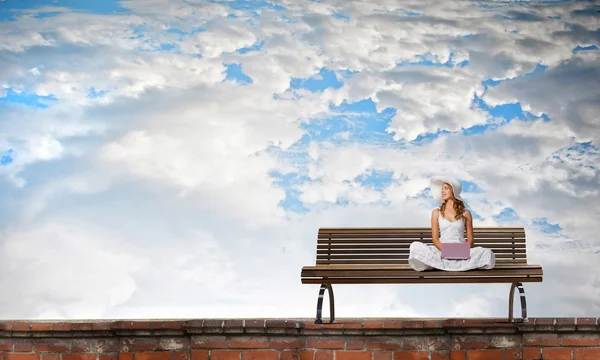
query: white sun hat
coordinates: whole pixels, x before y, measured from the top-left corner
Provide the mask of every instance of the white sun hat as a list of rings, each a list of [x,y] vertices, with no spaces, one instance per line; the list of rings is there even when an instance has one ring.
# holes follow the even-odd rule
[[[453,189],[454,197],[464,203],[464,201],[461,197],[460,194],[462,190],[462,186],[460,182],[456,179],[448,176],[437,175],[430,178],[430,189],[433,197],[435,201],[442,205],[443,202],[441,192],[441,190],[443,183],[447,183],[451,185],[452,189]]]

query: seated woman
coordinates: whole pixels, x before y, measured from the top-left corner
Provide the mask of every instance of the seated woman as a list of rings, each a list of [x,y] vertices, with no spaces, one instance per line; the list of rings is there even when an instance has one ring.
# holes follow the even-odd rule
[[[492,269],[495,265],[495,255],[490,249],[474,246],[472,219],[470,211],[465,209],[464,200],[459,196],[463,186],[454,178],[435,176],[430,180],[430,187],[433,197],[442,206],[433,210],[431,218],[432,238],[433,246],[416,241],[411,243],[408,262],[413,269],[417,271],[436,269],[451,271],[463,271],[473,269]],[[458,260],[441,258],[442,243],[465,242],[470,243],[470,259]],[[467,231],[467,239],[465,240],[464,231],[465,227]]]

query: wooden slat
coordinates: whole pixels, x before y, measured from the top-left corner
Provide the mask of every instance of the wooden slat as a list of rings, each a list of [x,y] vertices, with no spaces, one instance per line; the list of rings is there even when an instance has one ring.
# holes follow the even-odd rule
[[[330,244],[335,245],[364,244],[368,245],[371,244],[407,244],[409,247],[413,242],[418,241],[425,243],[432,243],[431,239],[334,239],[330,240],[320,239],[317,241],[317,245],[326,245]],[[513,243],[518,244],[522,244],[526,242],[525,239],[513,239],[509,240],[503,239],[488,239],[474,238],[473,241],[478,244],[511,244]]]
[[[407,252],[405,257],[400,254],[395,255],[391,254],[369,254],[365,255],[345,254],[333,254],[317,255],[316,259],[329,259],[333,260],[354,259],[401,259],[409,257]],[[495,259],[508,258],[526,258],[526,254],[495,254]]]
[[[502,283],[529,282],[542,282],[543,278],[541,277],[514,276],[512,277],[486,277],[464,278],[444,277],[432,278],[434,277],[421,278],[417,277],[409,278],[348,278],[333,279],[305,278],[301,279],[303,284],[321,284],[325,283],[330,284],[411,284],[436,283],[440,284],[445,283]]]
[[[315,262],[319,265],[334,264],[406,264],[408,259],[378,259],[376,260],[333,260],[329,261],[323,260],[318,260]],[[496,262],[506,262],[521,263],[525,263],[528,261],[525,259],[515,259],[517,260],[509,259],[497,259]]]
[[[336,244],[331,246],[324,244],[317,244],[317,250],[324,249],[380,249],[378,248],[387,249],[402,249],[406,248],[407,250],[410,246],[410,242],[406,244],[350,244],[352,245],[344,244]],[[475,245],[480,246],[479,244],[490,245],[486,247],[501,248],[506,248],[525,249],[527,245],[523,243],[511,244],[487,244],[476,242]],[[430,242],[426,244],[432,244]]]
[[[354,228],[320,228],[318,233],[347,233],[370,232],[390,232],[399,233],[408,232],[427,231],[431,231],[431,227],[413,227],[391,228],[380,227],[370,228],[361,228],[358,227]],[[519,231],[524,232],[524,227],[474,227],[474,230],[478,231],[501,232],[514,232]]]
[[[366,233],[362,234],[319,234],[318,238],[319,240],[323,239],[387,239],[391,238],[404,239],[415,239],[420,238],[431,239],[432,235],[431,233],[392,234],[370,234]],[[496,233],[474,233],[474,238],[496,238],[500,239],[525,238],[525,233],[508,233],[504,234]]]
[[[409,254],[409,250],[408,247],[403,249],[363,249],[337,249],[333,248],[327,249],[317,249],[317,255],[332,255],[355,254],[383,254],[381,253],[390,254]],[[510,249],[504,248],[502,249],[493,249],[492,251],[496,254],[502,253],[519,254],[525,254],[527,249]]]
[[[301,277],[326,277],[330,278],[345,277],[393,277],[414,276],[418,273],[411,269],[405,269],[401,270],[339,270],[335,271],[325,270],[306,270],[302,272]],[[543,275],[542,269],[494,269],[490,270],[450,271],[436,271],[418,272],[419,276],[428,276],[432,274],[435,276],[453,276],[462,277],[485,276],[539,276]]]
[[[304,266],[301,271],[310,270],[336,271],[341,270],[361,270],[365,271],[374,270],[412,270],[409,264],[405,263],[404,264],[394,265],[360,265],[344,264],[318,265]],[[542,269],[541,265],[519,264],[508,264],[505,263],[501,264],[497,264],[493,269],[485,271],[490,271],[510,269]]]

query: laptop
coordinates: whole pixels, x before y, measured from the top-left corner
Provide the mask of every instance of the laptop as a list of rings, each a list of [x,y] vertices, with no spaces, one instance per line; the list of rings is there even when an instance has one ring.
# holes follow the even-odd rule
[[[442,252],[441,257],[444,259],[452,259],[461,260],[470,259],[470,247],[469,243],[465,242],[459,243],[442,243]]]

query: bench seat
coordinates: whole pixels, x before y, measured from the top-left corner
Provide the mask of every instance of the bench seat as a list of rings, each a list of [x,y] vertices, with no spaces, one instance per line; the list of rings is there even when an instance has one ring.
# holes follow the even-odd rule
[[[527,321],[525,295],[522,282],[543,282],[543,270],[541,266],[527,263],[526,237],[523,227],[479,227],[473,229],[475,245],[491,249],[494,253],[496,260],[495,268],[489,270],[445,271],[436,269],[419,272],[412,269],[408,263],[409,247],[415,240],[432,245],[431,228],[321,228],[318,233],[316,257],[316,264],[301,267],[301,283],[306,284],[320,284],[316,323],[322,323],[321,314],[324,292],[328,290],[330,306],[330,322],[335,322],[332,284],[437,284],[460,283],[512,283],[509,298],[509,321],[513,321],[513,301],[515,287],[520,291],[522,316],[521,321]]]

